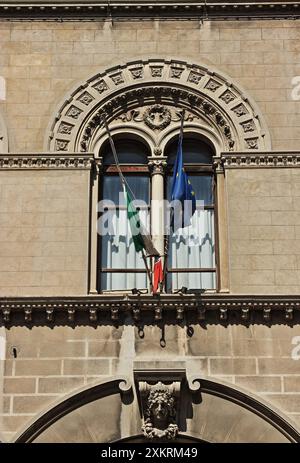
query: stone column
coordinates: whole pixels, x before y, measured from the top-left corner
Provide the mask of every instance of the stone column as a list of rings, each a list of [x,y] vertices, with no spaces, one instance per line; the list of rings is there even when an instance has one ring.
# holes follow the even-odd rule
[[[218,266],[218,290],[221,292],[229,292],[229,266],[228,243],[228,230],[227,207],[227,198],[225,178],[225,173],[221,158],[215,158],[214,161],[216,176],[217,189],[216,194],[217,233],[216,237],[218,248],[217,264]]]
[[[161,255],[165,254],[164,253],[164,217],[165,213],[164,208],[164,174],[166,166],[166,158],[161,157],[161,158],[152,157],[149,161],[149,166],[151,174],[152,179],[151,186],[151,232],[152,238],[154,245]]]
[[[91,181],[90,186],[91,190],[90,203],[90,242],[89,265],[90,269],[89,290],[89,294],[98,294],[97,285],[97,278],[98,264],[99,266],[97,255],[98,242],[97,223],[98,219],[99,185],[99,173],[101,173],[102,167],[102,158],[96,158],[95,163],[93,169],[91,173]]]

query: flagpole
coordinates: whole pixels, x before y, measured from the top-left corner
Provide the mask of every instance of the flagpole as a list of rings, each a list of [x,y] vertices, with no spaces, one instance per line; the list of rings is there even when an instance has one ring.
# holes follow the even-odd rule
[[[174,215],[174,211],[175,210],[171,209],[170,214],[170,232],[167,236],[165,242],[164,266],[163,269],[163,279],[160,285],[160,289],[162,290],[164,284],[165,288],[165,292],[167,289],[166,285],[167,285],[166,279],[167,269],[167,265],[169,250],[170,241],[170,237],[171,229],[173,232],[173,225]],[[182,140],[183,136],[183,129],[185,113],[185,109],[183,109],[181,115],[180,133],[179,136],[179,144]]]
[[[122,171],[120,167],[116,150],[115,146],[107,121],[105,117],[103,117],[105,128],[108,135],[109,140],[114,159],[119,175],[122,186],[128,187],[130,191],[134,198],[134,195],[132,191],[126,181],[123,175]],[[149,268],[144,250],[143,248],[142,251],[142,257],[145,265],[146,271],[149,280],[150,288],[151,293],[153,288],[153,287],[150,269]]]

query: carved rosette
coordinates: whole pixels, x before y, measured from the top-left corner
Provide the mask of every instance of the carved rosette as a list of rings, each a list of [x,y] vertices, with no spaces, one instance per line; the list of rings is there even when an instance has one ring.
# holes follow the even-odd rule
[[[52,151],[57,149],[71,151],[93,151],[95,131],[101,130],[101,116],[105,113],[109,122],[125,114],[125,123],[131,111],[134,122],[141,122],[135,118],[141,116],[150,130],[156,131],[163,130],[171,123],[169,108],[175,108],[179,111],[184,108],[187,112],[209,123],[223,141],[223,151],[256,150],[271,150],[270,139],[266,125],[254,102],[241,91],[236,84],[229,83],[228,79],[218,71],[176,60],[150,59],[152,60],[138,60],[118,67],[116,66],[82,83],[78,90],[67,96],[53,120],[45,149]],[[148,113],[138,115],[132,111],[139,112],[141,107],[148,107]],[[66,144],[62,145],[61,134]]]

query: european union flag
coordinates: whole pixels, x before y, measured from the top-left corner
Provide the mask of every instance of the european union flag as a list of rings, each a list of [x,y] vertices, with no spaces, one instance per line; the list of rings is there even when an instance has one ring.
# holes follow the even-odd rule
[[[185,172],[183,164],[182,141],[182,135],[181,133],[179,140],[176,159],[174,166],[174,170],[173,174],[171,198],[172,201],[180,201],[181,205],[181,211],[177,212],[176,206],[174,212],[175,217],[172,217],[171,224],[174,230],[179,227],[182,228],[190,225],[192,215],[193,215],[196,209],[196,199],[194,190],[186,172]]]

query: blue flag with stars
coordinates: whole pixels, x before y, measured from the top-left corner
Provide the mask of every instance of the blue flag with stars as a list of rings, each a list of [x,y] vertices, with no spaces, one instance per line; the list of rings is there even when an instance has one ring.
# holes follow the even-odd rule
[[[192,217],[196,209],[196,199],[194,190],[186,172],[185,172],[183,164],[182,139],[182,134],[181,132],[178,145],[177,154],[175,162],[172,182],[171,199],[173,201],[180,201],[181,205],[180,217],[173,217],[171,221],[171,225],[174,230],[179,227],[183,228],[190,225]],[[176,209],[175,212],[176,215]]]

